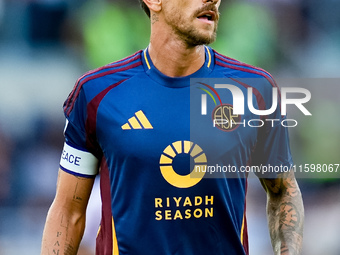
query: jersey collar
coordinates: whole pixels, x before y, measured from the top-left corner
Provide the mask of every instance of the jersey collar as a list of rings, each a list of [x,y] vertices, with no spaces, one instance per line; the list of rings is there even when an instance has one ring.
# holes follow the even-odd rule
[[[206,77],[212,72],[214,65],[214,55],[212,49],[209,47],[205,46],[205,62],[203,66],[198,70],[194,73],[188,76],[182,77],[170,77],[165,75],[158,70],[153,64],[149,54],[148,47],[142,53],[142,59],[144,68],[147,75],[152,79],[158,83],[164,86],[177,88],[184,87],[188,87],[190,84],[190,78],[202,78]]]

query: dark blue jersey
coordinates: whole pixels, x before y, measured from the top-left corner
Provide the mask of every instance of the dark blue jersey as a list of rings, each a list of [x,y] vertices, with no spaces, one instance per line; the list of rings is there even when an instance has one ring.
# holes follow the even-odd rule
[[[211,91],[212,86],[206,78],[229,78],[230,82],[246,93],[248,86],[253,86],[254,105],[259,109],[267,109],[271,104],[271,93],[276,84],[270,75],[265,71],[239,62],[221,55],[206,46],[206,59],[204,65],[196,72],[186,77],[172,78],[165,76],[155,68],[146,49],[122,60],[90,72],[80,78],[65,103],[64,108],[67,124],[65,131],[66,140],[61,162],[61,168],[69,173],[90,178],[100,173],[102,205],[102,219],[97,239],[96,254],[165,255],[195,255],[218,254],[239,255],[248,254],[247,228],[245,211],[246,205],[247,173],[238,170],[245,166],[265,164],[290,166],[291,162],[287,132],[282,126],[255,128],[244,124],[247,119],[260,119],[247,110],[243,116],[228,115],[236,124],[230,127],[225,123],[213,126],[213,116],[201,114],[200,94]],[[221,108],[216,107],[212,99],[207,102],[208,109],[214,108],[215,117],[224,116],[233,104],[230,93],[217,93]],[[206,170],[230,165],[237,169],[237,174],[224,179],[219,175],[214,177]],[[269,117],[281,120],[280,107]],[[202,83],[190,84],[191,78],[203,78]],[[256,79],[253,84],[246,83],[242,78]],[[191,90],[194,85],[202,89]],[[199,96],[196,102],[193,98]]]

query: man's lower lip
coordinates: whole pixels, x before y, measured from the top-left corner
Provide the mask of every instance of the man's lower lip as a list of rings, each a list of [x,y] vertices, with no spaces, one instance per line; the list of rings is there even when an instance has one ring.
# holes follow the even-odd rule
[[[213,24],[215,22],[212,20],[210,20],[206,18],[196,18],[199,20],[205,23],[209,24]]]

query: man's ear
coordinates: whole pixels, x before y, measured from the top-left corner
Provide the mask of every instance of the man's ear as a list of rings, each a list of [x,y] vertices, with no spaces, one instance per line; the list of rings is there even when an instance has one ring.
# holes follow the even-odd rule
[[[146,5],[147,5],[150,10],[151,11],[155,12],[159,12],[162,8],[162,0],[143,0]]]

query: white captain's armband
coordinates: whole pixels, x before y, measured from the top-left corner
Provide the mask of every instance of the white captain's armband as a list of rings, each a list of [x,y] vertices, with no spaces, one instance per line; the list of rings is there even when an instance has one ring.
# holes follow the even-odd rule
[[[76,175],[85,176],[93,176],[97,174],[98,172],[98,160],[94,155],[89,152],[74,148],[66,143],[64,143],[64,146],[60,162],[60,166],[64,171],[69,172]]]

